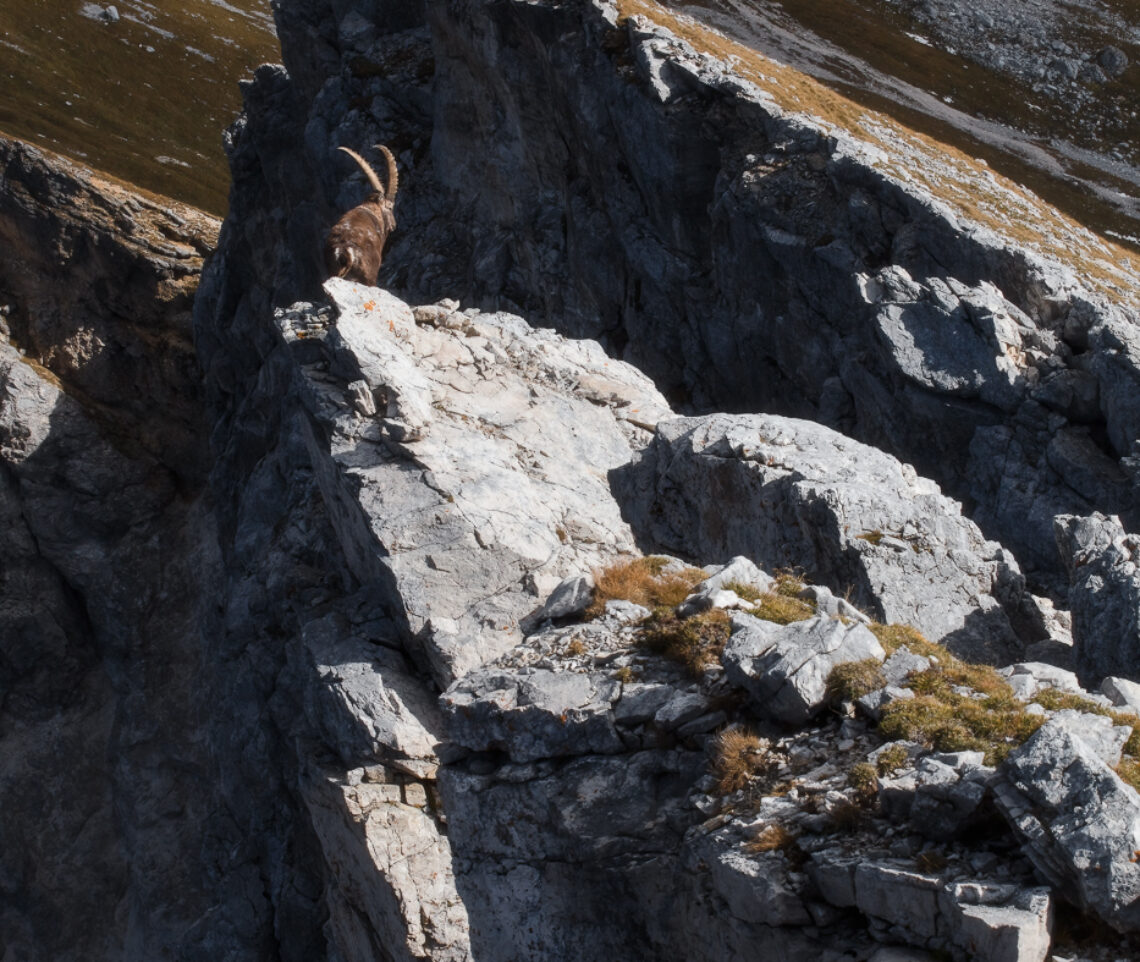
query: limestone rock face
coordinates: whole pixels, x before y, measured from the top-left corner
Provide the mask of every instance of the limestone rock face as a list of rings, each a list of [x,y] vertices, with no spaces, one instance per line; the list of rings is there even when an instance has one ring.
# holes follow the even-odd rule
[[[748,691],[760,712],[786,723],[803,724],[826,704],[828,675],[840,663],[885,658],[885,653],[874,635],[862,623],[848,624],[824,616],[783,626],[742,614],[735,616],[732,635],[723,656],[728,678]]]
[[[634,550],[633,538],[609,491],[608,472],[628,462],[652,423],[669,410],[648,380],[626,365],[612,364],[595,344],[532,331],[520,318],[499,313],[462,315],[461,329],[416,324],[407,305],[372,289],[334,279],[327,284],[335,311],[326,316],[302,305],[278,315],[280,338],[307,374],[300,393],[320,431],[308,432],[321,486],[355,575],[363,581],[384,584],[416,658],[429,667],[441,688],[519,642],[521,621],[541,606],[540,592],[617,554]],[[349,388],[362,379],[378,399],[375,416],[362,414]]]
[[[1080,733],[1059,718],[1044,725],[1023,747],[1011,754],[999,772],[1002,780],[996,795],[996,802],[1023,838],[1024,849],[1041,874],[1055,885],[1076,893],[1081,905],[1122,931],[1135,931],[1140,924],[1140,869],[1134,860],[1140,845],[1140,795],[1117,775]]]
[[[189,311],[196,278],[217,222],[177,204],[163,205],[23,144],[0,139],[0,487],[0,810],[0,930],[6,953],[29,959],[114,958],[128,943],[139,956],[162,957],[175,945],[195,943],[194,925],[221,899],[239,904],[248,861],[221,855],[239,843],[231,822],[211,816],[224,808],[205,727],[189,720],[208,718],[215,667],[210,654],[222,563],[203,483],[210,464],[199,374],[190,334]],[[257,923],[246,916],[236,947],[258,939]],[[203,857],[219,866],[212,880],[201,870]]]
[[[644,538],[668,551],[724,559],[742,553],[771,568],[800,564],[811,578],[841,593],[852,588],[852,600],[886,622],[907,622],[974,660],[1007,661],[1041,630],[1025,615],[1030,603],[1020,571],[1010,554],[984,536],[935,485],[892,457],[816,424],[768,415],[715,415],[663,422],[637,465],[622,472],[620,485],[632,525]]]
[[[1069,571],[1071,582],[1070,596],[1077,673],[1088,686],[1093,687],[1106,677],[1116,675],[1134,679],[1140,678],[1140,580],[1137,573],[1136,554],[1140,543],[1123,529],[1118,518],[1095,514],[1087,517],[1059,516],[1055,522],[1058,547]]]
[[[1062,568],[1041,538],[1056,514],[1131,513],[1138,341],[1132,314],[888,172],[868,145],[784,111],[770,94],[656,25],[606,2],[283,3],[276,10],[288,67],[262,66],[244,89],[246,111],[225,136],[233,177],[231,213],[204,269],[205,226],[6,146],[0,203],[0,527],[0,928],[12,958],[236,960],[627,960],[862,962],[893,948],[1035,962],[1047,955],[1052,901],[1013,854],[957,845],[943,870],[910,829],[969,826],[990,798],[989,772],[902,750],[911,807],[887,835],[847,776],[881,747],[863,718],[817,715],[830,657],[883,657],[845,593],[881,620],[910,622],[964,654],[1011,662],[1046,626],[1013,554],[1048,588]],[[1043,876],[1122,929],[1133,928],[1135,795],[1109,768],[1126,732],[1085,716],[1054,719],[1003,768],[996,798]],[[383,290],[322,278],[318,254],[324,229],[361,189],[328,161],[338,145],[394,144],[403,185]],[[656,548],[697,587],[682,606],[593,597],[594,570]],[[807,570],[818,617],[799,629],[745,624],[720,660],[727,607],[748,607],[784,564]],[[701,662],[650,649],[644,618],[668,634],[703,625]],[[776,408],[830,425],[771,414],[677,418],[662,390],[689,410]],[[900,696],[912,661],[897,659],[882,697]],[[745,742],[735,774],[723,754],[730,735]],[[971,499],[980,529],[938,488]]]
[[[575,336],[596,337],[644,370],[690,411],[769,411],[816,419],[913,464],[955,498],[975,505],[975,521],[1035,575],[1052,584],[1062,572],[1050,540],[1054,514],[1118,513],[1135,526],[1129,454],[1137,431],[1138,348],[1134,272],[1094,235],[1048,218],[1048,208],[982,168],[922,148],[901,131],[876,124],[854,136],[836,123],[818,122],[781,90],[700,50],[700,29],[677,36],[632,5],[598,0],[578,5],[470,0],[377,9],[371,35],[328,0],[292,0],[277,12],[288,77],[263,71],[248,96],[245,126],[234,140],[241,173],[288,129],[293,138],[257,189],[272,193],[287,221],[269,227],[296,270],[262,276],[282,304],[299,297],[297,280],[312,273],[287,238],[330,219],[357,194],[334,179],[329,158],[339,143],[402,142],[401,231],[385,261],[382,283],[418,303],[448,296],[525,313]],[[993,209],[1023,211],[1032,243],[981,204],[960,203],[964,197],[994,197]]]

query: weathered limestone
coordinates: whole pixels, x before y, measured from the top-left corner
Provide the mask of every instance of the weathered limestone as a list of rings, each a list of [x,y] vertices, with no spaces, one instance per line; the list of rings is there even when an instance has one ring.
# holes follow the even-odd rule
[[[927,838],[946,841],[962,833],[979,819],[979,812],[987,795],[987,783],[994,770],[983,765],[983,752],[963,752],[956,755],[930,756],[920,759],[914,769],[898,777],[880,780],[879,794],[884,810],[896,820],[909,822],[914,831]]]
[[[885,653],[875,636],[864,626],[857,623],[849,625],[823,616],[782,626],[744,614],[734,616],[733,633],[724,651],[723,660],[729,681],[748,690],[759,712],[786,723],[803,724],[823,707],[826,701],[828,675],[837,664],[874,658],[883,659]]]
[[[1136,566],[1137,538],[1125,532],[1118,518],[1097,514],[1086,517],[1060,516],[1055,521],[1057,543],[1070,575],[1069,597],[1072,614],[1077,674],[1088,687],[1094,687],[1107,675],[1117,675],[1133,679],[1140,678],[1140,580]]]
[[[768,569],[799,564],[811,579],[840,592],[853,587],[853,600],[883,621],[909,623],[966,657],[996,660],[1015,655],[1036,629],[1023,626],[1023,609],[1031,604],[1015,561],[963,517],[957,504],[941,495],[936,486],[893,458],[813,423],[765,415],[714,416],[664,421],[635,467],[623,472],[622,490],[634,528],[666,550],[705,558],[744,554]]]
[[[995,801],[1022,839],[1024,850],[1043,877],[1122,932],[1140,929],[1140,868],[1133,859],[1140,848],[1140,795],[1118,777],[1097,752],[1062,719],[1056,719],[1043,726],[1026,744],[1011,754],[999,769]]]
[[[379,945],[390,958],[406,961],[426,959],[442,962],[468,962],[472,960],[467,913],[455,887],[451,848],[416,794],[398,784],[359,782],[348,785],[331,773],[307,772],[302,790],[315,831],[330,864],[325,894],[337,953],[347,962],[367,962],[375,957]]]
[[[633,442],[647,435],[628,418],[635,407],[641,420],[652,420],[668,410],[648,381],[626,366],[611,365],[596,345],[532,331],[518,317],[470,313],[461,330],[416,324],[410,308],[388,295],[338,279],[326,285],[337,307],[333,322],[303,304],[277,318],[283,341],[312,372],[303,391],[314,417],[331,432],[331,451],[317,435],[309,435],[324,498],[338,506],[332,517],[358,578],[388,583],[418,650],[442,687],[520,641],[520,622],[537,611],[539,589],[633,547],[633,540],[609,492],[605,473],[629,460]],[[363,374],[372,391],[386,395],[377,418],[362,417],[345,390]]]
[[[620,694],[620,683],[590,674],[533,670],[525,674],[506,674],[489,669],[470,673],[446,691],[441,700],[451,741],[467,749],[477,751],[505,751],[514,762],[529,762],[562,755],[613,754],[625,748],[615,729],[610,711]]]
[[[366,48],[336,41],[346,14],[325,0],[293,0],[277,16],[291,86],[260,75],[241,140],[258,144],[287,128],[289,164],[262,175],[286,219],[266,226],[289,258],[299,258],[288,238],[338,208],[326,158],[339,143],[416,142],[400,160],[416,171],[402,190],[401,229],[416,242],[393,247],[383,281],[415,301],[447,296],[519,310],[576,336],[598,337],[696,410],[766,410],[813,418],[893,453],[975,508],[980,527],[1047,583],[1062,573],[1049,539],[1054,514],[1132,511],[1131,451],[1140,342],[1133,335],[1135,271],[1100,238],[1058,220],[1047,206],[981,164],[928,148],[889,123],[845,131],[841,118],[819,124],[788,96],[775,67],[747,78],[703,49],[699,27],[675,37],[648,12],[601,0],[572,6],[463,0],[397,12],[387,5]],[[264,280],[283,303],[296,299],[298,270]],[[525,39],[541,36],[542,56]]]
[[[947,883],[936,876],[888,863],[835,856],[827,852],[812,857],[807,870],[820,893],[834,906],[856,908],[882,927],[882,938],[947,952],[958,958],[991,960],[995,962],[1044,962],[1049,953],[1052,918],[1052,900],[1048,890],[989,882]]]

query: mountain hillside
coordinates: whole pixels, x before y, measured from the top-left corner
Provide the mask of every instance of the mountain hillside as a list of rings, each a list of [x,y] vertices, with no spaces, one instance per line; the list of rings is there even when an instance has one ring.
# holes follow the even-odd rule
[[[0,576],[0,937],[11,959],[684,960],[1106,962],[1140,953],[1140,692],[1135,482],[1138,461],[1136,260],[988,167],[672,11],[634,0],[332,4],[286,0],[275,8],[284,64],[259,67],[225,141],[234,183],[224,224],[12,140],[0,145],[0,513],[9,547]],[[330,223],[368,192],[344,145],[379,163],[378,143],[391,147],[400,173],[393,232],[376,287],[325,276],[321,247]]]

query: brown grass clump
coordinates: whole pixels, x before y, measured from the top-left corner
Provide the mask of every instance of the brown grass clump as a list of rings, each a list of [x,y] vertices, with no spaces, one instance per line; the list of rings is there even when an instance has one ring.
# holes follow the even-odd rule
[[[871,692],[884,687],[887,683],[878,660],[873,658],[855,662],[849,662],[836,665],[827,678],[827,695],[832,702],[853,701]]]
[[[903,646],[907,647],[912,653],[924,656],[937,658],[941,661],[952,657],[946,649],[929,641],[919,632],[909,625],[899,624],[885,625],[874,621],[869,627],[889,656]]]
[[[882,776],[887,775],[904,766],[909,761],[909,754],[904,746],[897,744],[892,744],[883,749],[878,755],[876,759],[877,775]]]
[[[776,623],[785,625],[798,621],[806,620],[815,616],[816,610],[811,604],[797,599],[780,596],[773,593],[768,593],[761,598],[752,612],[756,617]]]
[[[1007,681],[991,666],[969,664],[950,657],[936,667],[912,674],[906,685],[919,694],[928,694],[943,698],[949,697],[956,687],[967,687],[985,695],[1001,699],[1002,703],[1018,703]]]
[[[836,830],[842,832],[855,832],[864,827],[868,821],[868,811],[863,805],[847,800],[843,800],[831,807],[827,814]],[[866,797],[865,801],[869,801],[874,795]]]
[[[754,854],[758,854],[776,851],[788,852],[795,848],[798,838],[798,833],[780,824],[772,823],[767,825],[745,844],[745,850]]]
[[[678,571],[664,572],[668,560],[658,557],[646,557],[617,562],[593,573],[595,588],[594,599],[585,614],[587,619],[599,618],[604,612],[608,600],[625,600],[651,608],[660,607],[674,607],[682,602],[699,582],[705,579],[705,573],[697,568],[684,568]]]
[[[874,765],[866,762],[856,763],[849,771],[847,779],[848,784],[855,792],[859,799],[864,801],[869,799],[878,792],[878,774]]]
[[[759,589],[752,585],[744,584],[740,582],[732,581],[724,584],[724,588],[733,592],[744,601],[753,602],[759,601],[763,594]]]
[[[1140,761],[1133,757],[1125,756],[1121,760],[1115,769],[1120,778],[1136,790],[1140,791]]]
[[[717,794],[727,795],[746,787],[753,776],[764,767],[768,749],[768,742],[753,733],[740,728],[728,728],[713,738],[711,763],[712,773],[717,778]]]
[[[718,662],[731,633],[731,621],[729,615],[721,609],[713,609],[685,619],[679,618],[669,608],[660,608],[643,623],[641,642],[650,650],[680,663],[691,676],[699,678],[707,668]]]
[[[1030,737],[1046,719],[1028,712],[1011,696],[996,695],[980,699],[940,689],[937,694],[922,694],[911,700],[900,700],[887,706],[880,722],[880,733],[890,740],[904,739],[918,742],[940,751],[980,750],[984,752],[986,764],[995,764]]]

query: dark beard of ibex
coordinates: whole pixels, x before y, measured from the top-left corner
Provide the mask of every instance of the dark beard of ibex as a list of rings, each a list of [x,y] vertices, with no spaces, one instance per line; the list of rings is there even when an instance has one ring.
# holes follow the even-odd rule
[[[377,144],[376,148],[384,154],[388,167],[388,182],[386,191],[375,172],[359,154],[346,147],[338,148],[354,159],[370,182],[373,190],[361,204],[345,213],[330,230],[326,240],[324,255],[328,276],[338,276],[370,286],[375,286],[385,244],[396,225],[393,209],[398,183],[398,174],[394,156],[386,146]]]

